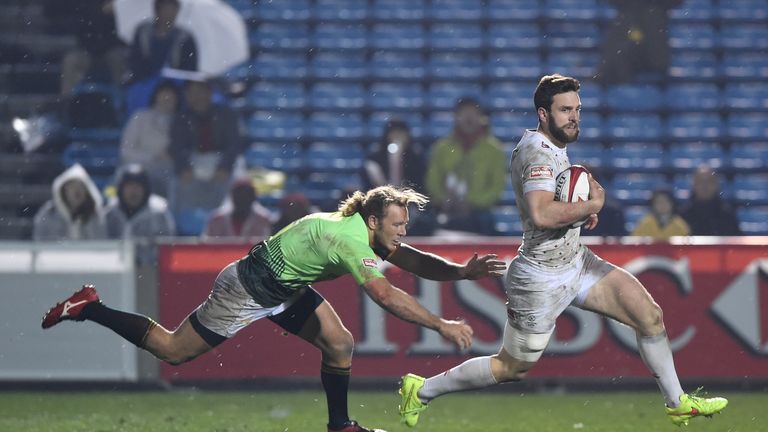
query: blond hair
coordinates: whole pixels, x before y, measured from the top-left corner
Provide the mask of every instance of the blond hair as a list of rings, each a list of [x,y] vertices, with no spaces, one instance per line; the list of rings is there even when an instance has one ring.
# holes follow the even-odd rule
[[[425,206],[429,201],[428,197],[409,188],[396,187],[391,185],[385,185],[370,190],[364,193],[360,191],[356,191],[345,200],[341,202],[338,209],[345,216],[350,216],[356,213],[360,213],[365,220],[372,214],[381,220],[384,216],[385,211],[389,205],[394,204],[402,207],[406,207],[410,204],[416,204],[419,210],[423,210]]]

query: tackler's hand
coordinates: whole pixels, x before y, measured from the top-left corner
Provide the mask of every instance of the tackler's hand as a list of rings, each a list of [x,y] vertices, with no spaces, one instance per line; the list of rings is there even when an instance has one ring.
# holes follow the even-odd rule
[[[476,252],[471,259],[460,269],[460,275],[465,279],[473,280],[491,276],[502,276],[505,269],[506,271],[506,263],[497,259],[497,255],[493,254],[490,254],[479,257]]]

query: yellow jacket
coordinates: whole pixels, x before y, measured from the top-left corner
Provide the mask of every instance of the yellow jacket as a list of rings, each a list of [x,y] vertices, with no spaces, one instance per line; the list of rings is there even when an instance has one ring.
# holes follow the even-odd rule
[[[648,214],[640,220],[632,233],[633,236],[644,236],[651,237],[656,240],[667,240],[673,236],[685,236],[690,235],[690,229],[687,223],[679,216],[675,215],[669,223],[663,227],[659,225],[658,221],[653,214]]]

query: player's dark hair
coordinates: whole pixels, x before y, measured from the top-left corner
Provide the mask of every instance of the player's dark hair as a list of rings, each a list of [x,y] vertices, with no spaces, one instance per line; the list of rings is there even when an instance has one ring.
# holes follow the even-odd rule
[[[423,210],[424,207],[429,200],[426,196],[409,188],[403,188],[390,185],[385,185],[370,190],[365,193],[360,191],[356,191],[339,205],[339,211],[341,211],[343,216],[350,216],[358,212],[366,221],[369,215],[373,215],[380,219],[384,218],[385,214],[385,210],[389,205],[394,204],[405,207],[412,203],[416,204],[419,210]]]
[[[559,74],[545,75],[540,79],[539,83],[534,93],[534,99],[535,109],[543,108],[549,112],[552,106],[554,95],[573,91],[578,92],[580,88],[580,82],[574,78],[565,76]]]

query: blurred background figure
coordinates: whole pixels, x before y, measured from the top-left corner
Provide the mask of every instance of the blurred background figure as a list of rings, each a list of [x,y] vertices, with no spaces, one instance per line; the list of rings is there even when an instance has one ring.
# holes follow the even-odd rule
[[[138,164],[144,167],[149,174],[152,191],[167,198],[169,181],[173,173],[173,162],[169,152],[171,124],[179,106],[179,92],[176,85],[170,81],[163,81],[155,89],[150,107],[140,110],[133,114],[123,132],[120,145],[120,159],[122,164]]]
[[[257,192],[249,178],[235,180],[230,190],[229,198],[224,204],[213,212],[208,221],[202,235],[204,238],[223,237],[246,239],[258,238],[262,239],[268,237],[272,232],[272,214],[258,202]]]
[[[606,194],[605,203],[599,214],[599,222],[597,226],[590,230],[581,229],[581,236],[590,236],[615,237],[625,236],[627,233],[625,216],[622,209],[617,203],[615,198],[611,193]],[[598,182],[605,182],[606,180],[601,170],[594,166],[581,162],[577,162],[589,170]]]
[[[408,186],[423,193],[423,181],[426,168],[425,159],[421,148],[414,144],[408,123],[401,120],[390,120],[385,126],[382,136],[374,152],[370,154],[364,164],[364,189],[369,189],[387,184]]]
[[[273,227],[273,232],[276,233],[292,222],[300,218],[316,211],[304,194],[298,192],[288,194],[281,199],[279,203],[279,216]]]
[[[52,199],[46,202],[39,210],[34,219],[33,226],[33,239],[40,241],[80,240],[101,239],[107,238],[107,232],[101,194],[84,168],[80,164],[75,164],[54,179],[52,187]]]
[[[176,184],[174,208],[204,208],[211,209],[220,205],[226,193],[235,160],[242,150],[243,142],[236,113],[227,106],[214,103],[212,99],[212,84],[207,81],[187,81],[184,92],[186,107],[174,119],[171,129],[171,153],[174,159],[174,168],[176,175]]]
[[[650,237],[655,240],[664,241],[668,240],[673,236],[686,236],[690,234],[690,229],[688,225],[678,213],[676,203],[673,195],[671,191],[664,189],[658,189],[653,192],[649,202],[650,212],[640,220],[632,233],[633,236],[641,236]]]
[[[426,174],[426,190],[434,205],[442,214],[438,217],[438,221],[443,228],[489,235],[495,234],[493,214],[491,210],[501,197],[508,176],[506,168],[507,161],[498,139],[491,134],[489,119],[477,100],[470,98],[460,98],[454,107],[454,126],[451,134],[441,139],[434,145]]]
[[[691,235],[710,236],[732,236],[741,234],[736,214],[732,206],[721,197],[720,176],[715,170],[705,165],[698,168],[693,177],[691,198],[681,212],[683,218],[691,228]]]
[[[660,82],[666,76],[670,58],[670,50],[668,40],[668,11],[682,4],[683,0],[652,0],[641,2],[630,0],[611,0],[608,2],[617,8],[617,18],[608,23],[608,28],[602,38],[601,54],[602,62],[599,68],[598,77],[603,84],[614,84],[632,81],[641,74]]]

